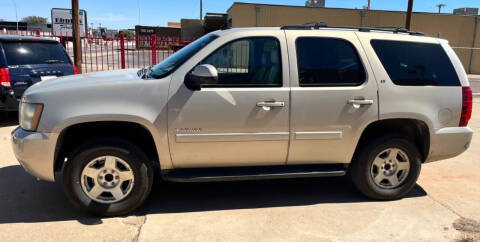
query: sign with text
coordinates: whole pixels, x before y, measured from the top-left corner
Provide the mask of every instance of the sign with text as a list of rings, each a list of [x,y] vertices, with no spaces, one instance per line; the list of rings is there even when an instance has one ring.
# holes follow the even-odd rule
[[[51,8],[52,31],[54,35],[70,36],[71,38],[72,34],[72,9]],[[80,30],[80,36],[86,36],[87,30],[87,14],[85,10],[79,10]]]

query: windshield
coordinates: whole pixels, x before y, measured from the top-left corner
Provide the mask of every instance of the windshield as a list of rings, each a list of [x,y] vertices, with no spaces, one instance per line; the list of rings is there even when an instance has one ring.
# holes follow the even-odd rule
[[[186,46],[180,50],[157,65],[152,68],[151,76],[154,78],[161,78],[166,76],[183,64],[186,61],[200,50],[218,37],[217,35],[209,34],[197,40]]]

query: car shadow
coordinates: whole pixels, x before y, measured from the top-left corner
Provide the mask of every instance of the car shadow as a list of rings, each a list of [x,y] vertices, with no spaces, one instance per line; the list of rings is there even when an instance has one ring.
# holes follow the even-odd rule
[[[4,111],[0,111],[0,128],[3,127],[18,125],[18,112]]]
[[[259,181],[204,183],[174,183],[166,182],[156,179],[151,195],[144,204],[137,210],[136,215],[167,213],[178,213],[238,209],[311,205],[326,203],[346,203],[373,202],[356,191],[349,179],[345,177],[335,177],[333,178],[317,178]],[[88,215],[73,208],[64,196],[59,177],[56,183],[51,183],[43,181],[38,181],[25,172],[21,166],[17,165],[0,168],[0,224],[11,223],[25,223],[76,220],[85,225],[101,224],[102,220]],[[418,184],[406,197],[420,197],[428,195]]]
[[[89,216],[73,208],[68,202],[67,198],[64,196],[60,182],[52,183],[44,181],[37,181],[34,177],[30,175],[19,165],[14,165],[0,168],[0,224],[9,223],[26,223],[73,220],[77,220],[84,224],[97,224],[102,223],[100,219]]]

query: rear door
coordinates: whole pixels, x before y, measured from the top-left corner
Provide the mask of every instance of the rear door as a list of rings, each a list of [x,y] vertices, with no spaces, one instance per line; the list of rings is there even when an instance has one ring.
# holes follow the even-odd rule
[[[21,98],[24,91],[30,86],[42,80],[61,76],[74,74],[72,63],[62,46],[58,42],[52,41],[27,40],[23,41],[13,40],[15,41],[2,41],[2,45],[6,59],[6,63],[9,69],[10,76],[14,93],[17,99]]]
[[[363,129],[370,123],[378,119],[377,84],[367,59],[359,41],[354,32],[329,30],[315,31],[294,31],[286,30],[288,44],[291,76],[291,138],[288,164],[331,163],[349,163]]]

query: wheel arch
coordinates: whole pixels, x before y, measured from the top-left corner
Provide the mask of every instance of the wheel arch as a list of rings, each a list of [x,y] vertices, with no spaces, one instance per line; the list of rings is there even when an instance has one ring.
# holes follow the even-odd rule
[[[168,152],[168,143],[162,140],[158,130],[153,123],[137,117],[133,119],[130,116],[128,119],[118,118],[102,118],[97,117],[97,120],[93,120],[87,117],[68,120],[61,125],[55,128],[56,132],[59,133],[55,148],[54,163],[54,171],[62,170],[63,164],[74,151],[77,146],[83,142],[95,137],[103,137],[107,136],[112,137],[123,138],[138,143],[140,147],[152,161],[157,162],[162,166],[171,167],[170,156]]]
[[[429,154],[430,150],[430,133],[431,131],[428,124],[424,121],[419,119],[411,118],[391,118],[387,119],[381,119],[370,123],[363,129],[359,139],[358,140],[352,159],[356,156],[358,152],[368,141],[372,139],[380,136],[386,133],[394,133],[404,135],[412,140],[418,149],[421,155],[422,163],[425,161]]]

